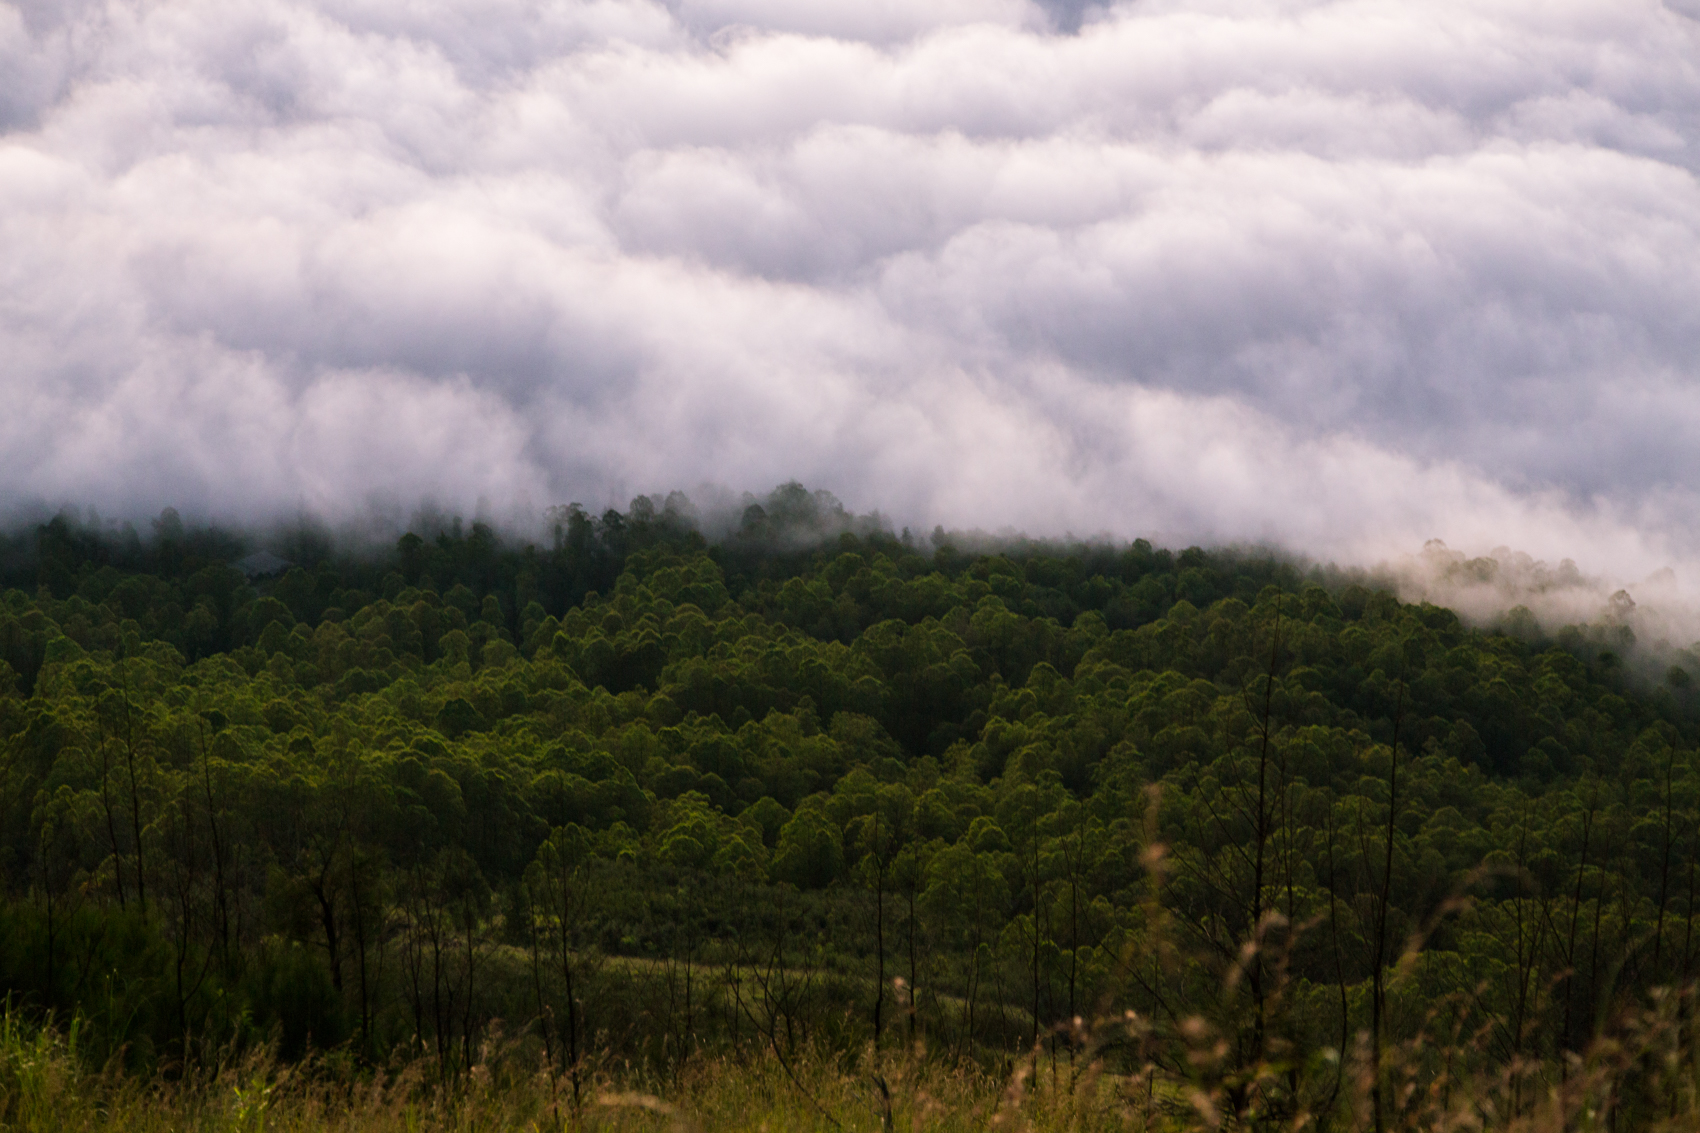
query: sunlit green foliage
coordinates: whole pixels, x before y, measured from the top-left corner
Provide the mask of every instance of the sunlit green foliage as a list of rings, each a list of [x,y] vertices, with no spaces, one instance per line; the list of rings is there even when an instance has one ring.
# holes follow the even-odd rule
[[[473,1065],[497,1018],[577,1083],[587,1060],[619,1056],[667,1066],[704,1047],[797,1051],[925,1040],[937,1055],[967,1058],[1068,1042],[1068,1020],[1132,1011],[1153,1019],[1209,1018],[1240,1064],[1412,1036],[1443,997],[1462,994],[1459,1024],[1489,1036],[1480,1057],[1505,1063],[1578,1049],[1623,1004],[1693,975],[1700,790],[1687,688],[1635,691],[1609,656],[1465,628],[1456,616],[1262,558],[1188,549],[1019,546],[979,555],[872,531],[799,541],[776,520],[807,502],[786,488],[711,548],[678,506],[562,517],[551,548],[504,546],[488,528],[403,539],[387,558],[360,560],[304,545],[287,573],[251,582],[225,563],[239,548],[163,520],[151,543],[96,540],[62,519],[38,532],[35,585],[0,597],[0,802],[6,889],[0,975],[20,1008],[83,1018],[84,1046],[143,1065],[172,1065],[241,1043],[274,1040],[286,1058],[335,1047],[358,1059],[427,1056],[446,1077]],[[1414,938],[1422,948],[1395,976],[1392,964]]]

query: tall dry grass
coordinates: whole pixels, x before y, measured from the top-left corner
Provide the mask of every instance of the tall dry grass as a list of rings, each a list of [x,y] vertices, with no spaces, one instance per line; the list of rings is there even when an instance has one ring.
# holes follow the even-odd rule
[[[1484,1055],[1484,1032],[1457,1034],[1448,1005],[1437,1004],[1423,1033],[1383,1052],[1379,1095],[1367,1035],[1348,1052],[1283,1050],[1272,1042],[1268,1059],[1246,1067],[1231,1063],[1229,1039],[1202,1019],[1183,1019],[1170,1028],[1130,1014],[1075,1030],[1000,1068],[945,1064],[916,1049],[780,1058],[776,1052],[698,1056],[660,1076],[637,1066],[599,1066],[575,1104],[570,1083],[546,1071],[523,1044],[487,1046],[472,1072],[445,1084],[426,1061],[371,1071],[332,1056],[286,1065],[264,1052],[251,1052],[214,1071],[146,1077],[91,1064],[78,1049],[78,1027],[30,1021],[11,1009],[0,1015],[0,1126],[32,1133],[317,1133],[425,1133],[568,1130],[831,1131],[938,1131],[1030,1130],[1039,1133],[1313,1128],[1344,1131],[1493,1130],[1540,1132],[1700,1129],[1700,1019],[1693,989],[1663,993],[1623,1015],[1581,1055],[1494,1063]]]

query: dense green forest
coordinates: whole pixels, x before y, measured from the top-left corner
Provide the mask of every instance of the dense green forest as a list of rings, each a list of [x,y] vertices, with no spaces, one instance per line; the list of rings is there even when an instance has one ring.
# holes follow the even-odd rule
[[[1221,1039],[1208,1072],[1225,1082],[1250,1065],[1287,1068],[1257,1086],[1268,1107],[1326,1112],[1353,1044],[1405,1043],[1443,1016],[1485,1066],[1562,1062],[1625,1011],[1694,976],[1700,819],[1695,704],[1683,670],[1635,685],[1607,628],[1545,638],[1469,629],[1452,613],[1261,553],[1019,542],[973,551],[848,520],[829,497],[790,484],[747,510],[737,530],[710,544],[680,496],[602,514],[558,511],[550,540],[522,546],[477,523],[406,535],[381,555],[346,552],[308,530],[275,546],[293,566],[252,579],[234,565],[252,546],[166,513],[145,536],[57,518],[0,546],[0,863],[5,881],[0,973],[14,1010],[80,1021],[85,1049],[168,1074],[270,1041],[288,1058],[333,1049],[359,1064],[423,1057],[450,1081],[497,1035],[529,1045],[572,1086],[614,1060],[663,1072],[715,1051],[761,1048],[782,1060],[900,1046],[935,1060],[1073,1062],[1100,1019],[1136,1020],[1152,1072],[1196,1077],[1199,1020]]]

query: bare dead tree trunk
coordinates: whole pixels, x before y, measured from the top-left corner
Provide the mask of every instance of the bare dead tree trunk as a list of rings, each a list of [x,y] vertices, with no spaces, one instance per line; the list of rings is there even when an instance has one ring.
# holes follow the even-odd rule
[[[360,1040],[362,1057],[369,1057],[371,1021],[369,968],[368,958],[369,945],[366,921],[366,914],[357,855],[351,850],[348,856],[349,870],[348,887],[350,916],[355,937],[360,1004]]]
[[[879,812],[877,802],[874,813],[873,842],[873,854],[875,859],[876,901],[876,995],[873,1013],[874,1044],[876,1051],[881,1043],[885,990],[884,887],[885,864],[879,837]]]
[[[1667,910],[1672,838],[1673,779],[1675,748],[1671,747],[1667,751],[1663,805],[1662,838],[1658,909],[1655,933],[1651,980],[1658,981],[1662,972],[1662,947]]]
[[[1252,1062],[1261,1061],[1265,1047],[1267,1023],[1267,991],[1264,985],[1264,962],[1261,936],[1264,911],[1264,884],[1266,851],[1270,836],[1270,811],[1267,801],[1268,776],[1270,752],[1273,682],[1277,670],[1280,644],[1281,595],[1277,594],[1269,664],[1265,676],[1265,685],[1261,716],[1256,809],[1254,817],[1254,859],[1250,927],[1252,949],[1250,969],[1247,974],[1255,1008]]]
[[[1342,1087],[1349,1039],[1349,1005],[1338,925],[1338,892],[1335,857],[1334,800],[1330,792],[1326,827],[1327,847],[1330,935],[1336,971],[1336,981],[1340,1010],[1340,1037],[1337,1052],[1335,1079],[1327,1101],[1321,1108],[1318,1125],[1325,1125],[1331,1116]]]
[[[229,888],[226,875],[226,851],[218,817],[219,807],[216,801],[210,771],[210,755],[204,723],[198,727],[201,754],[203,795],[208,825],[214,879],[214,914],[221,966],[228,973],[232,967],[230,956],[231,933],[229,903]]]
[[[1594,800],[1590,800],[1590,805],[1583,817],[1583,837],[1572,901],[1572,913],[1567,938],[1565,960],[1567,970],[1564,980],[1565,994],[1561,1041],[1565,1049],[1574,1049],[1572,1011],[1574,999],[1576,935],[1579,923],[1581,898],[1590,845],[1595,809]],[[1568,1081],[1568,1061],[1560,1058],[1561,1081]]]
[[[125,732],[124,751],[130,797],[131,822],[136,863],[136,884],[139,907],[145,917],[147,909],[139,784],[137,769],[137,747],[134,731],[133,709],[128,695],[127,668],[121,661],[120,670],[123,675],[121,683],[121,699]]]
[[[101,759],[101,775],[100,798],[113,861],[115,887],[121,911],[128,908],[123,881],[121,848],[116,835],[116,820],[110,790],[110,780],[112,771],[110,742],[103,723],[98,723]]]
[[[1032,937],[1033,943],[1031,961],[1032,991],[1032,1016],[1031,1057],[1037,1062],[1040,1020],[1040,968],[1041,948],[1040,925],[1041,907],[1040,884],[1040,836],[1036,814],[1033,827],[1032,866]]]
[[[1376,906],[1376,942],[1372,975],[1372,1032],[1373,1116],[1376,1133],[1382,1133],[1385,1127],[1383,1069],[1385,998],[1385,974],[1388,910],[1390,902],[1394,838],[1396,832],[1398,768],[1398,738],[1402,719],[1404,680],[1400,677],[1390,752],[1389,800],[1385,848],[1379,899]]]

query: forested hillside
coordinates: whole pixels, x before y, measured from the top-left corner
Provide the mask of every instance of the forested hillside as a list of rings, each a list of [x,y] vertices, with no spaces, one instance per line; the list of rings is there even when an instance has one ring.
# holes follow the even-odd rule
[[[424,1053],[449,1078],[473,1063],[492,1029],[536,1046],[573,1083],[614,1057],[661,1068],[740,1043],[780,1055],[920,1043],[936,1059],[1069,1058],[1097,1018],[1143,1019],[1154,1065],[1188,1075],[1195,1015],[1224,1037],[1216,1074],[1286,1055],[1288,1104],[1325,1107],[1344,1050],[1410,1038],[1443,1001],[1486,1064],[1578,1051],[1618,1011],[1693,975],[1700,797],[1691,696],[1679,671],[1657,690],[1628,688],[1616,657],[1587,634],[1552,642],[1467,629],[1456,616],[1261,557],[1190,549],[1019,544],[982,554],[863,528],[819,536],[823,501],[788,486],[711,546],[681,510],[640,500],[627,514],[564,512],[548,546],[512,546],[482,526],[411,536],[375,559],[303,539],[285,572],[250,580],[231,564],[247,547],[164,516],[148,539],[119,539],[59,518],[12,548],[0,620],[0,805],[6,887],[0,973],[16,1007],[84,1019],[84,1042],[143,1066],[175,1066],[274,1039],[287,1057],[338,1046],[360,1061]]]

